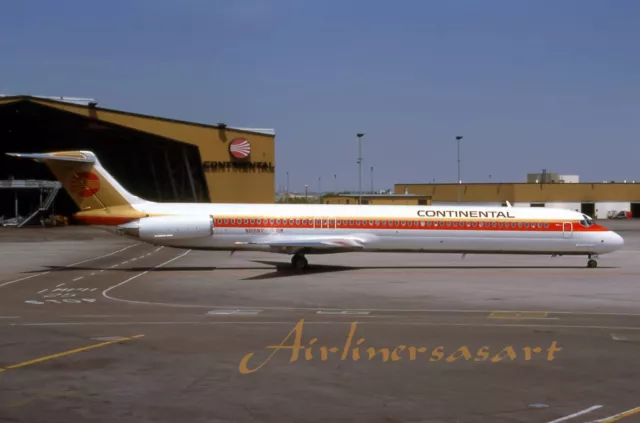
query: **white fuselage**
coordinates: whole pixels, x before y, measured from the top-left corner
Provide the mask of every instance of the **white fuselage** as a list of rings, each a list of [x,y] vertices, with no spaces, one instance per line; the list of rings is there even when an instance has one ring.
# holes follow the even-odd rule
[[[619,235],[596,224],[581,213],[559,209],[507,207],[468,207],[337,205],[237,204],[179,204],[144,203],[133,205],[138,210],[149,215],[135,237],[152,244],[183,248],[211,250],[258,250],[293,254],[302,249],[306,255],[350,251],[385,252],[426,252],[583,255],[609,253],[622,247],[624,241]],[[357,240],[362,247],[315,248],[308,244],[325,238],[335,240]],[[285,246],[279,246],[278,241],[284,238],[288,241]],[[130,223],[119,227],[131,227]]]

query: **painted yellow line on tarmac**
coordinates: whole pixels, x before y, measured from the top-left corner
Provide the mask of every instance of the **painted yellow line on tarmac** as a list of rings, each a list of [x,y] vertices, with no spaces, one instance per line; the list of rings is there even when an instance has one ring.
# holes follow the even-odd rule
[[[109,341],[91,345],[84,347],[55,354],[23,362],[8,366],[4,368],[0,368],[0,372],[8,370],[27,366],[38,363],[44,361],[69,355],[97,348],[116,343],[133,340],[139,338],[144,337],[144,334],[133,336],[128,338],[124,337],[117,340]]]
[[[631,410],[612,416],[590,422],[588,423],[609,423],[617,421],[624,418],[635,414],[640,413],[640,407],[638,407]]]
[[[547,312],[493,312],[489,314],[488,318],[499,319],[555,319],[548,317],[549,313]]]

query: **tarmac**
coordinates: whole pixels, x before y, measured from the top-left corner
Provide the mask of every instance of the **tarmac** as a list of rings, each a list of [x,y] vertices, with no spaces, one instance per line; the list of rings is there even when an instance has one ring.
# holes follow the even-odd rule
[[[346,254],[309,256],[310,270],[301,274],[289,269],[289,256],[263,253],[216,253],[164,248],[136,242],[87,227],[0,229],[0,422],[317,422],[418,423],[533,422],[537,423],[640,422],[640,221],[604,221],[626,239],[624,249],[598,258],[598,268],[586,268],[586,257],[418,254]]]

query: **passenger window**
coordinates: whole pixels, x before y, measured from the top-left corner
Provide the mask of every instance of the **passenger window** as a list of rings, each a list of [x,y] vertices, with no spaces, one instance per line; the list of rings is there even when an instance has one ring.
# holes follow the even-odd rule
[[[280,219],[276,219],[276,224],[279,225],[280,225],[281,221]]]
[[[496,228],[494,227],[496,227],[496,222],[492,222],[492,227]]]
[[[502,222],[498,222],[498,227],[501,228],[503,227],[503,223]]]
[[[431,227],[432,226],[432,222],[430,221],[429,221],[425,224],[427,224],[427,227]]]
[[[526,228],[529,228],[529,223],[528,222],[524,224],[525,229]]]

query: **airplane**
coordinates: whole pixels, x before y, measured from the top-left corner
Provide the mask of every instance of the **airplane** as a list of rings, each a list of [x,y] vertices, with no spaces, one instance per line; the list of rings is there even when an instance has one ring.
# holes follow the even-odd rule
[[[301,271],[309,267],[305,255],[356,252],[441,253],[472,254],[517,254],[562,256],[567,255],[583,255],[588,257],[587,268],[597,267],[597,257],[623,248],[624,240],[620,235],[596,223],[587,215],[570,210],[551,208],[514,207],[507,203],[507,207],[375,205],[161,203],[149,201],[131,194],[103,167],[94,153],[89,151],[60,151],[34,154],[6,153],[11,156],[33,159],[48,166],[80,209],[74,216],[79,221],[108,230],[113,233],[154,245],[195,250],[262,251],[290,255],[293,268]]]

